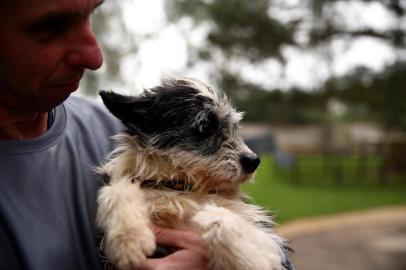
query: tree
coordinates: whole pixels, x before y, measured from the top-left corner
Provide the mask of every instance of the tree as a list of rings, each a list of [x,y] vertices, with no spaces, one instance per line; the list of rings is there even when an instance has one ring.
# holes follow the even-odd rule
[[[343,25],[342,23],[344,14],[339,14],[335,11],[331,7],[343,1],[335,0],[324,1],[322,0],[311,0],[311,4],[313,12],[319,23],[315,23],[311,29],[310,34],[310,39],[311,43],[318,43],[330,41],[338,36],[345,36],[351,38],[356,38],[362,36],[367,36],[377,38],[388,42],[396,49],[402,49],[406,44],[405,35],[406,27],[402,22],[406,7],[402,0],[398,0],[375,1],[371,0],[358,0],[354,2],[367,3],[374,3],[382,5],[385,10],[392,16],[396,22],[391,28],[384,31],[375,28],[371,26],[360,26],[362,27]]]
[[[406,92],[404,89],[406,82],[405,76],[406,72],[406,63],[398,63],[383,73],[378,75],[372,74],[367,69],[360,69],[349,75],[348,78],[335,78],[329,81],[326,85],[330,96],[335,96],[346,102],[356,115],[364,119],[373,119],[382,126],[388,129],[401,130],[406,130]]]
[[[397,56],[394,62],[388,65],[385,73],[380,74],[364,68],[356,67],[347,74],[338,76],[331,71],[328,72],[330,77],[325,84],[320,84],[313,94],[304,93],[303,89],[297,89],[291,93],[279,92],[287,100],[293,97],[318,96],[316,103],[322,108],[326,108],[326,103],[329,98],[339,98],[353,107],[365,108],[361,112],[368,117],[388,127],[396,127],[406,129],[405,119],[406,107],[402,98],[404,95],[402,85],[406,85],[406,77],[401,75],[405,61],[401,56],[405,51],[405,36],[406,26],[403,22],[406,6],[402,0],[375,1],[369,0],[342,1],[336,0],[311,0],[297,1],[297,5],[290,5],[281,0],[257,0],[253,1],[239,0],[168,0],[167,11],[174,24],[184,17],[192,18],[195,26],[208,25],[206,43],[195,48],[192,65],[199,61],[207,61],[213,64],[212,75],[220,86],[231,96],[235,103],[242,105],[251,102],[256,104],[245,105],[249,115],[257,113],[258,107],[264,111],[269,110],[264,104],[265,100],[271,104],[269,97],[273,95],[259,92],[263,90],[274,90],[246,80],[239,65],[245,64],[258,65],[269,59],[274,59],[284,65],[288,60],[285,52],[287,48],[313,52],[328,65],[336,59],[331,50],[332,45],[338,40],[346,44],[351,44],[358,39],[367,37],[388,44]],[[355,5],[377,5],[395,22],[383,30],[368,24],[348,23],[346,11],[350,10]],[[285,108],[279,103],[280,110],[286,112],[298,107]],[[307,102],[305,97],[299,104],[312,106],[313,102]],[[287,106],[293,106],[294,104],[281,102]]]

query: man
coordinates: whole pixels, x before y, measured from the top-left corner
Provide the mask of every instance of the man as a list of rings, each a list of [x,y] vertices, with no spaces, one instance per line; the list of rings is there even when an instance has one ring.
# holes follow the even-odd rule
[[[90,17],[93,11],[101,4],[101,0],[0,0],[0,189],[2,193],[0,199],[0,269],[59,269],[104,269],[99,242],[102,236],[96,232],[94,221],[98,183],[91,169],[105,159],[111,147],[110,136],[119,130],[120,126],[104,109],[95,104],[76,97],[68,97],[78,86],[85,69],[95,70],[102,65],[102,54],[91,29]],[[176,252],[161,259],[148,259],[143,269],[205,269],[206,258],[200,237],[192,233],[155,228],[158,245],[177,247]]]

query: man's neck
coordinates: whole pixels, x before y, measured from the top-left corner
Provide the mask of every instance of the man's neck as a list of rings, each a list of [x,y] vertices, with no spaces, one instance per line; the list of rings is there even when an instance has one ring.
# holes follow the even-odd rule
[[[46,132],[47,130],[48,113],[25,112],[9,110],[5,108],[0,105],[0,140],[25,140],[32,139],[38,137]]]

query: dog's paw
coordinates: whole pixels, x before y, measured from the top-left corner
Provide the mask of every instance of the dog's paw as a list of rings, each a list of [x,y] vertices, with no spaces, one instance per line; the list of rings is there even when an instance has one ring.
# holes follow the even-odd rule
[[[107,240],[106,245],[106,253],[110,259],[111,258],[112,262],[117,268],[121,270],[125,270],[136,269],[144,263],[147,257],[152,255],[156,248],[155,237],[151,229],[147,228],[141,229],[129,229],[124,232],[117,235]]]
[[[192,220],[205,230],[208,229],[214,229],[221,226],[222,227],[226,226],[226,227],[230,226],[233,227],[238,224],[235,224],[236,218],[238,221],[239,217],[236,214],[225,208],[209,204],[203,207],[200,211],[196,213]]]
[[[206,205],[194,216],[193,221],[198,224],[201,229],[203,234],[203,238],[209,247],[211,254],[211,269],[222,270],[230,269],[243,270],[284,270],[283,264],[284,258],[278,236],[273,235],[226,208],[220,207],[213,205]]]

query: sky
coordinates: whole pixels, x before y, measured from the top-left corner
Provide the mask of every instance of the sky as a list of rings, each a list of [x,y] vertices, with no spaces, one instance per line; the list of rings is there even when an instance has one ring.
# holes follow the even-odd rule
[[[186,37],[196,44],[204,44],[204,38],[206,31],[204,27],[198,30],[191,31],[191,20],[182,20],[178,27],[167,24],[164,7],[164,0],[150,0],[146,1],[136,0],[127,0],[125,9],[124,18],[130,30],[139,35],[150,36],[138,43],[139,49],[137,55],[127,57],[123,63],[123,67],[125,84],[124,88],[133,89],[140,89],[152,87],[160,83],[163,78],[175,78],[184,76],[195,77],[210,84],[211,80],[207,71],[211,68],[210,64],[202,64],[193,69],[187,68],[188,52]],[[298,86],[312,89],[322,82],[332,74],[343,75],[356,66],[366,66],[377,72],[381,71],[388,64],[396,60],[396,56],[391,50],[389,45],[371,38],[361,38],[352,43],[348,43],[343,40],[334,40],[330,47],[333,54],[334,61],[329,63],[323,62],[314,57],[317,52],[286,47],[282,54],[289,60],[284,70],[276,60],[266,59],[254,66],[243,62],[232,63],[244,79],[258,83],[264,87],[275,88],[286,88]],[[372,26],[383,32],[395,23],[390,14],[377,2],[361,3],[354,1],[339,1],[335,8],[330,12],[335,12],[341,19],[339,23],[355,29],[367,26]],[[285,20],[294,19],[295,11],[285,14],[279,10],[270,10],[269,13],[274,16],[280,16]],[[284,4],[293,6],[297,4],[299,0],[285,0]]]
[[[187,63],[187,48],[185,40],[180,30],[174,26],[168,26],[167,24],[163,2],[163,0],[150,0],[146,1],[136,0],[127,2],[128,7],[125,9],[124,18],[130,30],[145,35],[152,35],[154,36],[138,44],[139,46],[138,56],[140,63],[140,67],[137,71],[136,78],[134,84],[137,89],[142,88],[151,87],[160,83],[162,77],[181,76],[180,73]],[[130,58],[127,62],[129,66],[135,59]],[[130,72],[131,73],[126,75],[130,78],[134,78],[134,74]]]

